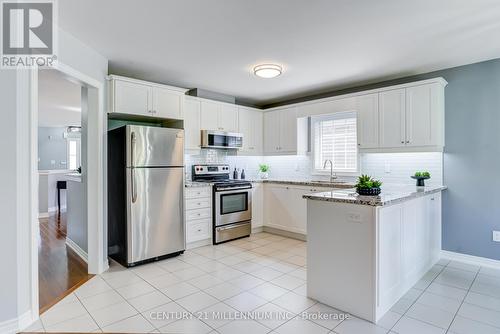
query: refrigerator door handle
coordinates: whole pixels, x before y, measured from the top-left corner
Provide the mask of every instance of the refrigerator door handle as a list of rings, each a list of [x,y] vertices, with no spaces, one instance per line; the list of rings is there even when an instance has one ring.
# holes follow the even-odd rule
[[[131,185],[132,199],[132,203],[135,203],[137,199],[137,192],[135,182],[135,169],[133,166],[131,169]]]
[[[131,143],[130,156],[131,160],[130,162],[132,166],[135,166],[135,151],[136,137],[135,132],[131,132]]]

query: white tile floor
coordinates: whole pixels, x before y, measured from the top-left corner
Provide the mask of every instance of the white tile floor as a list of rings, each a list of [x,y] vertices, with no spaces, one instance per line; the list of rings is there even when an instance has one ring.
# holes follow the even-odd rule
[[[439,261],[386,315],[377,326],[353,317],[342,321],[341,312],[306,298],[306,242],[265,233],[257,233],[248,238],[216,246],[208,246],[188,251],[182,256],[130,269],[114,264],[108,272],[95,277],[42,315],[40,320],[27,331],[65,332],[204,333],[327,333],[350,334],[379,333],[420,334],[444,333],[465,334],[500,333],[500,271],[457,262]],[[275,317],[255,319],[234,319],[238,311],[262,315],[269,311]],[[318,318],[318,314],[327,314],[326,318]],[[218,314],[226,317],[212,317]]]

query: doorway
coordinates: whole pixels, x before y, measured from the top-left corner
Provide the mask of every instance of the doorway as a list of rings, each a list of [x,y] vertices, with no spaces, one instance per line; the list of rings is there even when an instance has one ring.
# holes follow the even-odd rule
[[[38,73],[38,197],[39,218],[38,269],[39,304],[40,313],[42,313],[92,277],[88,272],[88,239],[86,188],[86,179],[82,177],[82,170],[86,170],[81,152],[86,152],[86,142],[80,139],[86,136],[87,127],[82,109],[84,95],[81,91],[87,88],[76,80],[54,69],[41,69]]]
[[[85,216],[87,235],[87,239],[83,244],[87,246],[87,270],[83,274],[100,274],[109,268],[106,255],[105,222],[105,205],[104,201],[105,183],[105,135],[104,130],[106,116],[104,112],[104,83],[86,75],[60,61],[56,69],[46,70],[57,72],[67,80],[79,85],[81,97],[81,128],[87,131],[82,131],[79,139],[81,143],[79,157],[72,161],[74,150],[69,154],[66,163],[82,165],[80,177],[83,181],[83,197],[86,203],[80,216]],[[30,246],[29,257],[31,265],[30,271],[30,279],[31,321],[38,319],[40,307],[44,307],[41,297],[42,293],[47,292],[47,288],[39,286],[39,257],[43,256],[39,251],[40,233],[44,233],[39,224],[39,197],[38,145],[39,91],[39,77],[42,70],[37,69],[23,72],[18,75],[18,85],[22,94],[28,94],[30,103],[25,105],[29,112],[29,117],[23,130],[25,137],[20,133],[20,138],[28,138],[30,143],[29,159],[30,171],[29,187],[31,208],[29,214],[31,225],[29,233]],[[61,199],[60,218],[68,220],[68,209],[63,207],[65,199]],[[61,225],[62,221],[54,219],[52,223]],[[64,242],[64,246],[67,250],[67,238]],[[71,189],[61,190],[61,194]],[[64,232],[60,225],[59,232]],[[71,204],[68,198],[67,206]],[[68,128],[66,132],[72,132]]]

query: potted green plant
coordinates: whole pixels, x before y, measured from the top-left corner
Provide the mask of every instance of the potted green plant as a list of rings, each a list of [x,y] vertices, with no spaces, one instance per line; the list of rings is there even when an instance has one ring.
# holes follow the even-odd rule
[[[356,191],[359,195],[370,196],[375,196],[380,194],[382,182],[378,180],[376,180],[371,177],[367,175],[361,175],[358,179],[358,181],[356,185],[355,184],[356,190]]]
[[[268,179],[269,175],[269,171],[270,169],[269,165],[265,164],[259,164],[259,174],[261,179]]]
[[[419,187],[424,187],[425,185],[424,180],[429,179],[430,179],[431,176],[429,172],[427,171],[418,171],[410,178],[412,178],[416,180],[416,186]]]

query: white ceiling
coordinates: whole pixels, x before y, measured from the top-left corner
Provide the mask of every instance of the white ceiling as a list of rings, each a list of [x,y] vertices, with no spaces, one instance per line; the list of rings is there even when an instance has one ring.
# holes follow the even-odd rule
[[[147,0],[65,0],[59,2],[59,18],[61,27],[110,59],[110,72],[190,88],[197,87],[235,96],[241,101],[263,105],[305,95],[471,63],[500,57],[500,1],[496,0],[224,0]],[[283,65],[285,73],[276,79],[258,79],[251,72],[253,65],[269,61]]]
[[[38,108],[39,106],[38,122],[39,126],[52,127],[81,126],[81,87],[79,84],[69,81],[60,71],[48,69],[39,71],[39,87]]]

